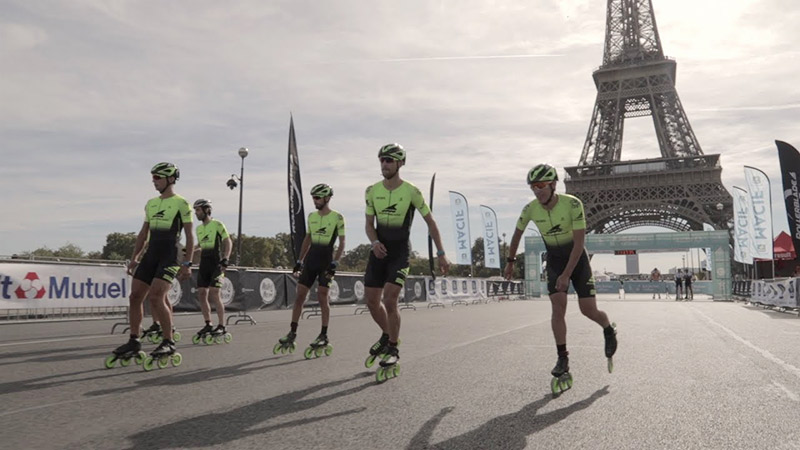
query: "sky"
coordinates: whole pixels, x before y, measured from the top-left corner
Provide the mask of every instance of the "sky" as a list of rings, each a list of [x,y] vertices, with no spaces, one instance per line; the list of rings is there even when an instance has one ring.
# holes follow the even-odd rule
[[[289,117],[294,116],[304,191],[323,181],[335,189],[331,205],[347,217],[347,248],[365,243],[363,189],[381,178],[376,153],[384,143],[399,142],[409,155],[401,176],[427,192],[431,177],[436,172],[434,211],[448,254],[455,252],[447,191],[459,191],[469,200],[472,240],[482,233],[478,204],[497,210],[500,227],[510,237],[521,209],[533,196],[523,180],[531,166],[545,161],[561,169],[578,164],[597,93],[590,74],[602,63],[606,1],[596,0],[538,0],[280,1],[20,1],[0,0],[0,58],[4,67],[0,87],[0,181],[6,213],[0,231],[0,256],[72,243],[87,251],[101,250],[107,233],[139,231],[146,201],[157,194],[150,181],[149,167],[162,160],[178,164],[182,175],[176,190],[191,202],[202,197],[213,201],[215,216],[236,232],[239,190],[230,191],[224,183],[240,169],[239,147],[250,149],[245,164],[242,232],[269,237],[289,229],[286,177]],[[744,164],[763,169],[772,180],[774,233],[787,228],[775,138],[800,146],[800,49],[800,5],[787,0],[653,0],[663,52],[677,61],[677,91],[704,154],[721,154],[723,185],[744,186]],[[651,118],[626,120],[622,160],[660,157]],[[419,217],[412,231],[412,247],[425,250],[427,229]],[[603,256],[596,264],[618,273],[624,269],[624,257]],[[662,270],[677,260],[653,254],[642,256],[642,269],[661,262]],[[306,211],[314,208],[307,194]]]

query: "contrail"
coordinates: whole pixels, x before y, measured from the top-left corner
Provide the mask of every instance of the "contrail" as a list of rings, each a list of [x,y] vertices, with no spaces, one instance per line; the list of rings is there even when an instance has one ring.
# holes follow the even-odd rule
[[[775,111],[796,109],[800,108],[800,103],[794,103],[794,104],[759,106],[724,107],[714,108],[705,108],[697,109],[694,111],[703,112],[716,112],[739,111]]]
[[[381,62],[408,62],[431,61],[469,60],[486,59],[511,59],[530,58],[553,57],[559,57],[564,55],[558,54],[523,54],[521,55],[489,55],[467,56],[452,56],[430,57],[406,58],[379,59],[366,61]]]

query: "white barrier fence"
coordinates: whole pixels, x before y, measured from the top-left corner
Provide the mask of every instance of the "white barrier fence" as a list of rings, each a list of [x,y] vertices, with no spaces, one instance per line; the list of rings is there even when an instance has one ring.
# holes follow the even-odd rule
[[[768,306],[788,308],[796,308],[800,307],[800,300],[798,297],[798,283],[800,279],[796,278],[782,279],[756,280],[752,281],[750,301]]]

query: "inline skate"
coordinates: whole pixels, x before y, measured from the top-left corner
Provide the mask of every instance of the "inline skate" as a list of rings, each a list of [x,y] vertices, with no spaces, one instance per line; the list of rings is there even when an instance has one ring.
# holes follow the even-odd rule
[[[176,351],[175,343],[165,339],[160,343],[158,347],[154,350],[144,360],[143,365],[144,371],[150,371],[154,369],[155,365],[162,369],[168,367],[171,362],[174,367],[176,367],[180,365],[182,361],[182,355]]]
[[[205,343],[209,345],[213,343],[221,344],[223,343],[230,343],[232,340],[232,334],[226,330],[225,326],[220,323],[217,327],[212,330],[210,334],[205,337]]]
[[[388,341],[389,339],[388,334],[384,333],[376,343],[372,345],[369,351],[369,355],[365,361],[365,368],[372,368],[374,364],[377,359],[382,359],[386,354],[388,347]]]
[[[132,360],[138,365],[142,364],[147,354],[141,350],[141,344],[139,340],[131,337],[128,342],[118,347],[112,351],[113,354],[105,359],[105,367],[109,369],[113,368],[118,359],[121,367],[125,367],[129,366]]]
[[[569,371],[569,364],[568,355],[559,355],[556,365],[552,370],[551,373],[553,377],[550,384],[551,390],[553,397],[558,397],[559,395],[573,386],[573,379],[571,374]]]
[[[295,341],[296,333],[290,331],[287,335],[279,339],[279,341],[273,348],[273,354],[277,355],[280,351],[281,354],[294,353],[296,346]]]
[[[313,357],[329,356],[332,354],[333,346],[329,342],[327,335],[321,333],[313,342],[311,342],[304,352],[304,356],[306,359],[310,359]]]
[[[604,330],[605,346],[605,354],[607,358],[608,364],[608,372],[613,374],[614,365],[613,360],[613,356],[615,353],[617,348],[616,327],[615,322],[610,324],[611,330]]]
[[[376,376],[376,380],[378,383],[382,383],[392,378],[398,377],[400,372],[399,357],[399,352],[398,348],[396,345],[387,347],[386,353],[379,363],[380,367],[377,369]]]

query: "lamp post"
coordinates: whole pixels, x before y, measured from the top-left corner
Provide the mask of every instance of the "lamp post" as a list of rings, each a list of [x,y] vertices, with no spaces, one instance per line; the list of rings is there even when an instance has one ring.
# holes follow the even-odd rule
[[[237,251],[235,263],[239,267],[241,260],[242,227],[243,186],[244,159],[249,155],[249,149],[242,147],[238,150],[238,154],[241,158],[241,167],[240,174],[238,177],[234,174],[232,174],[226,185],[232,190],[237,187],[237,178],[240,191],[239,200],[238,225],[237,240]]]

